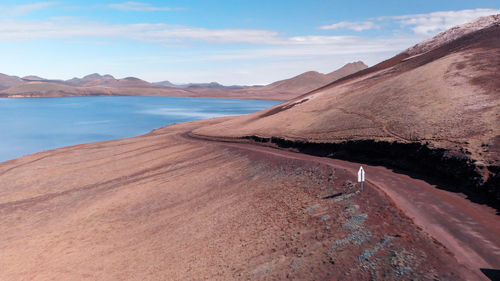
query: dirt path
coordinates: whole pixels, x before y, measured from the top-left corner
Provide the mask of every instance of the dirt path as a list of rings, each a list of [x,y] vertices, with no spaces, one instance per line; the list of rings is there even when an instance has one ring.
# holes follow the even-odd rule
[[[414,220],[415,224],[423,229],[452,252],[460,263],[477,273],[476,278],[485,278],[479,268],[500,269],[500,218],[492,208],[477,204],[465,199],[462,195],[438,189],[434,186],[422,180],[412,178],[406,175],[396,173],[384,167],[363,165],[366,172],[366,178],[369,183],[385,192],[404,213]],[[232,147],[271,154],[292,159],[299,159],[322,163],[338,169],[343,169],[355,175],[361,164],[339,160],[313,156],[247,143],[218,141],[213,140],[223,146]],[[179,137],[194,139],[185,134]]]
[[[384,132],[393,137],[404,141],[413,141],[401,135],[397,134],[391,130],[389,130],[385,124],[376,120],[376,119],[366,114],[362,114],[362,113],[348,111],[343,108],[341,108],[337,107],[337,109],[343,112],[343,113],[355,115],[359,116],[368,120],[382,129]]]

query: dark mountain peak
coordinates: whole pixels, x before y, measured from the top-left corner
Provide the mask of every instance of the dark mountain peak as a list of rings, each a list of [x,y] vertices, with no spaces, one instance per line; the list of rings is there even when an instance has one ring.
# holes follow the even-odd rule
[[[345,64],[344,67],[355,66],[360,66],[365,68],[369,67],[362,61],[355,61],[357,62],[353,62]]]
[[[128,77],[121,79],[123,80],[132,81],[136,81],[136,82],[140,81],[144,81],[144,80],[134,77]]]
[[[40,81],[47,80],[47,79],[34,75],[28,75],[30,76],[26,76],[22,78],[23,80],[30,81]]]
[[[191,83],[187,85],[187,88],[197,88],[214,89],[221,89],[225,88],[224,86],[216,82],[212,82],[208,83]]]
[[[156,82],[154,84],[165,87],[170,87],[174,88],[178,86],[174,84],[167,80],[164,81]]]
[[[97,73],[95,73],[87,75],[82,78],[84,80],[94,80],[101,79],[102,77],[101,75]]]

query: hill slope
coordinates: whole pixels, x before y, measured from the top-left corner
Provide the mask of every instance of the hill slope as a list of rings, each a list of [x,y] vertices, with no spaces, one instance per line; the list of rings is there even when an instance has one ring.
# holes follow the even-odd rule
[[[121,79],[117,79],[112,76],[108,74],[100,76],[102,75],[95,73],[86,76],[82,78],[75,78],[65,81],[65,84],[73,86],[84,87],[99,87],[122,88],[128,87],[133,88],[154,88],[159,86],[134,77],[128,77]]]
[[[173,125],[136,138],[79,145],[40,153],[0,164],[0,239],[9,243],[0,243],[0,261],[2,281],[33,280],[133,280],[366,280],[412,280],[416,279],[463,280],[478,280],[472,270],[460,264],[450,252],[417,227],[379,190],[368,183],[363,193],[356,192],[351,180],[355,177],[342,166],[331,166],[327,163],[319,163],[305,155],[279,154],[187,138],[185,133],[197,127],[220,121],[212,119]],[[344,196],[330,197],[344,192]]]
[[[285,100],[296,97],[299,95],[304,94],[339,79],[367,68],[367,67],[363,62],[357,61],[359,62],[348,63],[341,68],[330,73],[324,74],[314,71],[310,71],[288,79],[278,81],[262,87],[252,87],[245,89],[240,90],[250,95],[252,95],[281,97],[280,99]]]
[[[360,61],[352,63],[348,63],[341,68],[337,70],[327,74],[322,74],[314,71],[310,71],[289,79],[278,81],[271,84],[258,89],[258,90],[267,91],[305,93],[316,89],[329,83],[351,74],[367,68],[367,66],[363,62]]]
[[[8,89],[8,88],[19,85],[23,84],[24,82],[22,79],[16,76],[11,76],[0,73],[0,90]]]
[[[274,137],[274,141],[285,146],[294,146],[305,151],[305,143],[323,143],[323,146],[308,145],[307,151],[311,153],[361,160],[385,162],[399,168],[405,168],[445,178],[471,186],[484,185],[499,192],[497,185],[500,162],[500,35],[499,15],[476,21],[488,23],[458,34],[456,28],[451,31],[460,36],[450,37],[446,32],[436,37],[452,40],[429,40],[428,42],[440,42],[436,48],[429,47],[409,48],[420,52],[408,51],[377,65],[341,79],[322,88],[264,111],[230,120],[226,122],[197,130],[195,134],[220,137],[225,136],[234,137],[257,136],[264,139]],[[429,161],[436,164],[429,168]]]
[[[121,86],[111,87],[103,86],[83,87],[71,86],[55,82],[39,81],[41,82],[30,82],[9,88],[0,92],[0,96],[17,98],[20,97],[57,97],[80,96],[185,96],[190,97],[197,95],[182,89],[168,88],[140,87],[133,82],[134,86]]]

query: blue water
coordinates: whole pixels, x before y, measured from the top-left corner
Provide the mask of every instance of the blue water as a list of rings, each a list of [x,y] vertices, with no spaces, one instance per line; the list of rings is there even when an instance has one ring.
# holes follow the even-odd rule
[[[40,98],[10,99],[0,98],[0,162],[5,161],[29,154],[55,148],[83,143],[122,138],[135,136],[147,133],[153,129],[176,123],[223,116],[238,115],[254,112],[275,105],[277,101],[247,100],[179,97],[67,97],[65,98]]]

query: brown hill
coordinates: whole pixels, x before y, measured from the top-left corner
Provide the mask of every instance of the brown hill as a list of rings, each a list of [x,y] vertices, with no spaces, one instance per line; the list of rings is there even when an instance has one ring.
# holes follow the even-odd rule
[[[42,81],[33,81],[27,82],[10,88],[1,92],[10,96],[19,95],[29,93],[33,95],[39,94],[41,95],[55,93],[79,93],[77,88],[57,83],[46,82]]]
[[[100,76],[102,75],[95,73],[86,76],[82,78],[75,78],[65,81],[65,84],[73,86],[84,87],[99,87],[122,88],[154,88],[159,86],[134,77],[129,77],[121,79],[117,79],[112,76],[108,74]]]
[[[0,91],[15,86],[25,83],[22,79],[16,76],[11,76],[0,73]]]
[[[291,78],[275,82],[262,87],[252,87],[240,90],[248,95],[277,97],[274,99],[283,100],[287,100],[316,89],[329,83],[367,68],[367,67],[363,62],[359,61],[358,62],[348,63],[341,68],[330,73],[324,74],[314,71],[310,71]]]
[[[304,93],[317,88],[326,84],[334,80],[328,80],[327,75],[314,71],[309,71],[289,79],[278,81],[273,83],[266,86],[257,88],[256,90],[265,91],[272,91],[283,92],[296,91]]]
[[[42,81],[47,80],[47,79],[34,75],[30,75],[28,76],[24,76],[22,79],[26,81]]]
[[[27,82],[0,91],[0,97],[8,97],[12,98],[27,97],[57,97],[80,96],[167,96],[190,97],[214,97],[229,98],[252,99],[257,99],[261,98],[268,99],[273,99],[273,97],[266,97],[247,95],[241,93],[237,93],[227,90],[206,93],[199,89],[188,89],[164,87],[150,87],[147,85],[141,87],[141,82],[137,83],[129,78],[126,78],[108,83],[96,83],[96,86],[74,86],[68,85],[59,81],[35,81]]]
[[[132,80],[130,83],[131,87],[126,87],[125,84],[130,82],[126,82],[121,81],[116,83],[121,85],[121,87],[117,86],[111,87],[101,86],[83,87],[71,86],[57,82],[34,81],[22,84],[0,91],[0,97],[56,97],[79,96],[162,96],[196,96],[193,93],[185,91],[181,89],[169,88],[139,87],[132,87],[140,84]]]
[[[160,86],[174,88],[178,86],[179,85],[174,84],[167,80],[163,81],[153,83]]]
[[[396,167],[419,171],[426,175],[449,179],[455,187],[457,183],[465,185],[471,190],[471,186],[484,186],[498,191],[498,173],[500,169],[500,36],[499,15],[478,21],[489,22],[486,26],[478,25],[478,29],[469,31],[451,40],[431,40],[427,42],[440,42],[436,48],[426,47],[412,48],[408,50],[420,49],[425,53],[405,52],[380,64],[346,77],[317,90],[264,111],[233,119],[210,127],[195,130],[195,134],[220,137],[240,137],[257,136],[256,140],[265,141],[272,136],[279,145],[298,148],[311,153],[363,160],[369,160],[392,165]],[[435,38],[452,38],[445,33]]]
[[[299,75],[289,79],[278,81],[263,87],[256,89],[261,91],[278,92],[292,92],[296,94],[309,92],[334,81],[346,76],[367,68],[367,67],[362,61],[352,63],[348,63],[341,68],[328,74],[324,74],[314,71],[310,71]]]

